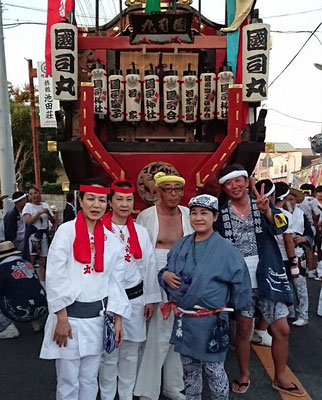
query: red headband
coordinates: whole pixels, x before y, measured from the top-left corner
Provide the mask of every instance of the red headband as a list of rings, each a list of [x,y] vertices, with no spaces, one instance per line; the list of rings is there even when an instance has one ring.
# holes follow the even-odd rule
[[[111,185],[111,189],[115,191],[115,192],[119,192],[125,194],[129,194],[134,193],[135,189],[135,187],[133,186],[129,188],[127,188],[121,187],[116,185],[116,183],[121,182],[128,182],[123,179],[121,179],[114,181]]]
[[[101,194],[109,194],[110,192],[110,188],[94,186],[86,185],[80,185],[80,192],[89,192]]]

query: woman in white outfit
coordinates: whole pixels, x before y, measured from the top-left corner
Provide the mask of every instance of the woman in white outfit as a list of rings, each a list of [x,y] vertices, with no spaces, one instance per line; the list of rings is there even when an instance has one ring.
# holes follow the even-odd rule
[[[98,180],[93,180],[91,185],[81,185],[79,200],[83,211],[78,212],[76,220],[70,221],[60,226],[54,238],[49,251],[46,277],[49,314],[45,329],[45,334],[40,356],[42,358],[56,360],[57,385],[56,400],[95,400],[98,392],[97,378],[100,361],[103,351],[103,338],[104,310],[114,313],[116,341],[121,344],[123,337],[121,316],[129,318],[132,310],[124,289],[124,264],[122,254],[122,246],[112,233],[104,228],[101,219],[106,209],[108,189]]]

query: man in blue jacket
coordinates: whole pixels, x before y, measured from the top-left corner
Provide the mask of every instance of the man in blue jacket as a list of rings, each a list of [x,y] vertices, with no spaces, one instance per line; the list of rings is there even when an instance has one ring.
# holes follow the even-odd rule
[[[4,220],[5,240],[13,242],[17,250],[22,251],[24,246],[25,226],[26,224],[21,214],[27,200],[27,196],[23,193],[18,191],[12,195],[12,200],[14,204],[14,208],[8,211],[5,216]]]

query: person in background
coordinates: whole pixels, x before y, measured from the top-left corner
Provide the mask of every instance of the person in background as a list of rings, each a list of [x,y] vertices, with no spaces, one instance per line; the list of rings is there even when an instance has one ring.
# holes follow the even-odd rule
[[[38,276],[32,265],[28,262],[23,260],[20,255],[22,253],[16,249],[11,241],[0,242],[0,309],[6,319],[5,321],[0,315],[0,339],[9,339],[19,337],[19,332],[14,323],[15,322],[23,323],[28,322],[32,323],[47,315],[47,307],[46,294],[44,289],[40,283]]]
[[[12,241],[14,244],[16,249],[23,252],[24,244],[25,231],[26,223],[22,216],[22,211],[26,203],[27,199],[27,195],[18,191],[12,194],[12,202],[14,203],[14,207],[6,213],[4,220],[5,240],[8,241]]]
[[[228,302],[236,310],[248,309],[251,304],[251,282],[247,266],[240,252],[227,240],[223,238],[213,230],[213,225],[218,216],[218,201],[216,197],[207,194],[203,194],[192,198],[189,202],[191,226],[195,229],[195,233],[186,236],[178,241],[169,252],[167,265],[159,271],[159,280],[160,284],[167,294],[170,302],[162,305],[162,310],[166,318],[172,309],[176,315],[170,341],[174,346],[175,351],[180,353],[184,374],[186,400],[202,400],[203,379],[202,375],[204,371],[208,381],[212,399],[225,400],[229,398],[229,383],[224,364],[229,342],[228,313],[224,310]]]
[[[35,187],[31,187],[28,193],[30,202],[25,205],[22,211],[23,218],[27,225],[26,230],[23,257],[29,260],[34,266],[37,257],[39,257],[39,268],[38,272],[40,280],[44,285],[45,277],[46,263],[49,245],[48,232],[49,234],[49,221],[53,224],[56,222],[52,211],[50,207],[47,203],[41,201],[41,192]]]
[[[5,240],[4,224],[3,205],[3,200],[7,198],[9,196],[7,195],[2,195],[4,196],[0,196],[0,242],[1,242]]]
[[[142,359],[139,368],[134,394],[142,400],[150,399],[155,400],[159,399],[162,380],[163,386],[161,393],[172,400],[184,400],[185,396],[181,392],[184,388],[182,365],[179,354],[174,352],[174,346],[169,343],[174,320],[172,315],[165,321],[158,306],[156,305],[154,315],[149,322],[146,341],[143,347]],[[189,209],[179,205],[184,193],[184,187],[185,181],[182,177],[174,175],[167,175],[161,171],[153,176],[160,201],[156,206],[150,207],[140,213],[136,222],[147,229],[155,252],[157,271],[167,264],[167,254],[177,240],[184,236],[193,232],[189,220]],[[166,293],[161,289],[163,302],[167,301]]]
[[[319,263],[322,259],[322,226],[322,186],[317,186],[315,190],[315,197],[317,201],[320,212],[320,213],[315,240],[316,248],[318,256],[318,261]]]
[[[63,223],[75,219],[76,215],[75,202],[75,197],[73,193],[67,193],[66,198],[66,204],[65,208],[63,212]]]
[[[310,223],[314,236],[316,235],[318,223],[320,217],[321,211],[319,208],[317,200],[314,198],[315,186],[312,184],[304,184],[299,188],[305,196],[303,202],[299,204],[299,208],[304,212]],[[309,278],[316,278],[316,270],[314,267],[314,249],[313,251],[314,243],[312,248],[306,250],[306,259],[307,273]]]
[[[155,303],[159,303],[161,299],[160,287],[158,282],[154,251],[147,231],[144,227],[133,222],[132,215],[135,187],[125,180],[121,179],[112,183],[109,204],[112,211],[104,215],[103,223],[106,228],[111,231],[123,247],[123,252],[125,264],[125,289],[132,306],[132,314],[130,320],[123,320],[124,341],[121,347],[110,354],[105,353],[102,357],[99,372],[100,394],[102,400],[114,400],[117,391],[120,400],[132,400],[134,387],[136,379],[139,351],[139,345],[146,340],[146,323],[153,316]]]

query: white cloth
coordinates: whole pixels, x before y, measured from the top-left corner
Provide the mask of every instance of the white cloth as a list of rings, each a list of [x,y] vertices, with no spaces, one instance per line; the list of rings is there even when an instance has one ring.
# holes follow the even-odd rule
[[[252,289],[258,288],[258,285],[256,275],[257,268],[259,260],[258,254],[254,256],[250,256],[244,257],[244,259],[247,265],[251,281]]]
[[[293,225],[293,221],[292,214],[289,212],[283,209],[278,207],[281,212],[287,217],[288,221],[288,227],[286,231],[282,234],[280,235],[276,235],[275,238],[276,240],[282,256],[283,261],[287,261],[288,260],[288,256],[286,252],[283,236],[283,235],[288,233],[293,234],[294,232]]]
[[[299,208],[303,211],[309,220],[311,225],[314,225],[313,216],[313,215],[318,216],[322,215],[321,214],[321,210],[319,209],[319,205],[316,199],[310,196],[305,196],[303,202],[299,204]]]
[[[100,355],[94,355],[88,356],[79,359],[71,360],[57,359],[56,362],[57,387],[56,400],[96,400],[98,388],[97,379],[98,370],[101,357]]]
[[[117,389],[118,391],[119,400],[132,400],[133,396],[133,391],[136,379],[139,347],[139,343],[132,342],[125,340],[121,346],[110,354],[104,353],[101,360],[99,371],[99,379],[101,400],[114,400]]]
[[[50,213],[52,217],[54,215],[50,207],[47,203],[43,202],[42,201],[40,205],[36,205],[31,203],[26,203],[22,211],[22,217],[26,214],[30,214],[32,216],[38,213],[41,209],[45,208],[49,210],[49,214]],[[41,215],[40,216],[32,225],[36,227],[38,229],[48,229],[49,224],[48,223],[48,214],[46,213]]]
[[[75,301],[90,302],[101,300],[108,296],[107,310],[127,318],[131,316],[131,306],[124,289],[125,270],[121,244],[110,231],[104,229],[105,236],[104,251],[104,272],[96,273],[92,265],[79,264],[73,257],[73,244],[75,237],[75,220],[60,225],[49,249],[46,273],[46,286],[49,314],[45,328],[45,333],[40,356],[41,358],[50,359],[62,358],[67,359],[75,359],[90,355],[102,354],[103,350],[102,342],[103,328],[103,316],[92,318],[68,318],[72,329],[73,339],[68,339],[66,347],[58,347],[52,339],[57,321],[56,312],[70,305]]]

